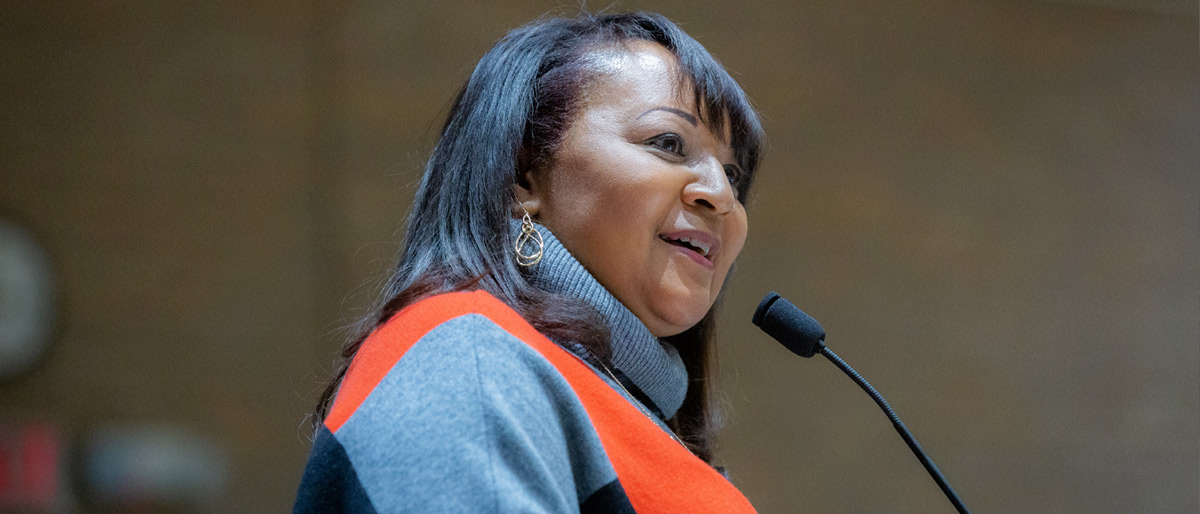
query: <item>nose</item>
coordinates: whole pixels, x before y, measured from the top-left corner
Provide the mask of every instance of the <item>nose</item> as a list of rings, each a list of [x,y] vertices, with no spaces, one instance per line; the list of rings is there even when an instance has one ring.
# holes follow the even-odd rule
[[[698,206],[710,210],[716,214],[724,214],[730,211],[737,203],[736,193],[729,181],[722,163],[714,156],[696,164],[694,178],[683,188],[683,200],[685,204]]]

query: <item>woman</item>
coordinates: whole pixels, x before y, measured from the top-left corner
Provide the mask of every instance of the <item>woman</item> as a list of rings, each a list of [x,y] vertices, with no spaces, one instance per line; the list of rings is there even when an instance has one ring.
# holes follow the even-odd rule
[[[711,466],[714,427],[708,393],[714,304],[747,232],[744,201],[757,164],[763,133],[743,91],[697,42],[661,15],[638,13],[540,21],[512,31],[482,58],[455,101],[416,195],[400,260],[386,291],[388,299],[363,335],[343,349],[346,362],[319,402],[317,435],[294,509],[299,512],[359,511],[464,512],[752,512],[746,499]]]

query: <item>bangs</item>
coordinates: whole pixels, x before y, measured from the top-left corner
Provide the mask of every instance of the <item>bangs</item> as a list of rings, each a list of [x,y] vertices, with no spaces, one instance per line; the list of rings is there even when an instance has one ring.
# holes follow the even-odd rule
[[[751,187],[761,155],[764,136],[759,119],[742,90],[716,61],[709,57],[705,66],[697,70],[683,70],[692,86],[695,107],[714,134],[723,139],[727,128],[731,139],[729,143],[733,150],[738,164],[747,174],[737,192],[739,201],[744,203]]]

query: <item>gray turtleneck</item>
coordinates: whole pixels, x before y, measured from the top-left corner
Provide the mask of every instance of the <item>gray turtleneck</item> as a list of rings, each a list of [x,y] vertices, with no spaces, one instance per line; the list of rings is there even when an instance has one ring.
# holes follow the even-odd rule
[[[639,390],[642,394],[641,400],[651,402],[650,408],[655,409],[667,419],[671,418],[683,403],[688,387],[688,376],[683,362],[675,348],[653,336],[643,323],[590,274],[548,229],[539,224],[538,228],[544,239],[544,253],[541,261],[525,270],[532,284],[546,291],[583,300],[597,310],[610,329],[611,335],[611,361],[615,372],[619,372],[623,383],[636,395]],[[520,225],[514,219],[514,228]],[[577,349],[567,348],[578,354]]]

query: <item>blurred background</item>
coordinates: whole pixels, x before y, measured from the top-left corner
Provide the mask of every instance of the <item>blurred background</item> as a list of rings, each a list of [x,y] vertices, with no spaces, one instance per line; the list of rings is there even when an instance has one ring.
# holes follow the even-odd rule
[[[727,425],[719,457],[761,513],[949,512],[953,510],[872,402],[828,362],[795,358],[748,323],[761,295],[776,289],[823,322],[830,345],[881,390],[975,512],[1198,512],[1200,488],[1200,53],[1197,3],[1183,0],[834,2],[623,1],[610,10],[654,9],[676,20],[729,68],[760,108],[771,144],[750,207],[751,233],[723,307],[720,354]],[[579,7],[552,2],[2,2],[0,12],[0,335],[0,512],[287,512],[309,449],[307,416],[349,325],[363,313],[386,276],[420,170],[454,94],[480,56],[508,30],[546,13],[574,16]]]

